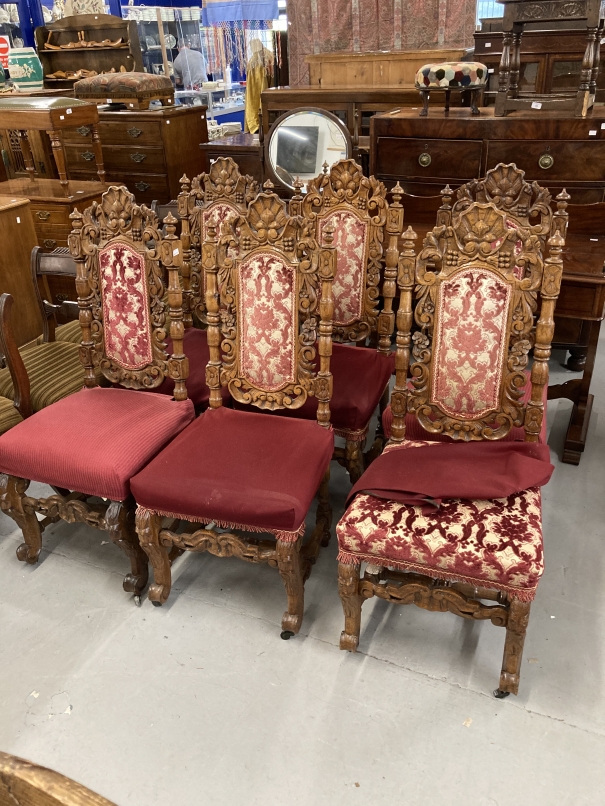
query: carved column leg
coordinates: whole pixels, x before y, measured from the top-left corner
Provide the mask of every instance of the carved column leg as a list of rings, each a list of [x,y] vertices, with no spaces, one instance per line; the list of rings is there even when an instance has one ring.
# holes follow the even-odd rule
[[[35,166],[31,149],[31,146],[27,135],[27,131],[23,130],[19,130],[19,139],[21,151],[23,156],[28,178],[33,181],[35,172]]]
[[[131,565],[131,573],[124,578],[123,585],[124,590],[133,593],[138,596],[145,587],[148,580],[148,561],[147,556],[141,546],[134,525],[136,504],[133,499],[125,502],[111,502],[105,514],[106,529],[113,542],[129,557]]]
[[[92,144],[95,155],[95,160],[97,168],[97,172],[101,183],[105,184],[106,182],[105,178],[106,174],[104,165],[101,142],[99,136],[98,127],[96,124],[91,126],[92,138]]]
[[[363,447],[365,442],[360,442],[346,439],[345,448],[345,466],[350,476],[351,483],[355,484],[361,476],[365,469],[363,455]]]
[[[430,91],[426,90],[422,90],[420,91],[423,107],[420,113],[420,116],[426,116],[428,115],[430,95]]]
[[[300,553],[302,542],[302,537],[294,542],[288,542],[277,540],[276,548],[278,569],[285,586],[288,600],[288,608],[282,619],[282,630],[281,637],[286,640],[299,632],[303,617],[304,609],[304,588],[302,563]]]
[[[42,530],[35,513],[24,508],[23,499],[31,481],[12,476],[0,475],[0,509],[15,521],[22,531],[25,542],[18,547],[16,553],[18,560],[33,564],[37,562],[42,546]]]
[[[510,82],[510,51],[512,39],[512,31],[503,31],[503,47],[501,60],[499,68],[499,83],[495,107],[495,116],[504,116],[506,113],[506,103]]]
[[[153,569],[154,577],[154,583],[149,587],[148,596],[153,605],[160,606],[167,601],[171,588],[171,565],[167,549],[160,541],[160,533],[162,518],[146,510],[138,509],[136,515],[136,531],[141,545],[148,557]]]
[[[512,51],[510,65],[510,81],[509,85],[511,98],[516,98],[518,95],[520,71],[520,59],[522,31],[522,27],[518,28],[514,28],[512,36]]]
[[[577,95],[575,113],[576,116],[585,116],[588,109],[588,103],[590,91],[590,86],[595,58],[596,40],[598,28],[590,26],[587,30],[587,42],[583,60],[579,87]]]
[[[357,651],[359,640],[363,599],[359,593],[360,575],[360,565],[338,563],[338,588],[345,618],[345,628],[340,637],[340,650]]]
[[[48,132],[51,142],[53,153],[59,174],[60,184],[64,186],[68,185],[65,156],[60,131],[56,130],[53,130]]]
[[[512,599],[509,604],[509,614],[507,626],[502,669],[499,688],[493,694],[498,698],[503,698],[512,693],[516,695],[518,691],[524,642],[530,613],[530,603]]]
[[[600,65],[600,60],[601,38],[603,34],[603,29],[599,28],[597,32],[594,51],[594,58],[589,91],[591,95],[596,95],[597,83]]]

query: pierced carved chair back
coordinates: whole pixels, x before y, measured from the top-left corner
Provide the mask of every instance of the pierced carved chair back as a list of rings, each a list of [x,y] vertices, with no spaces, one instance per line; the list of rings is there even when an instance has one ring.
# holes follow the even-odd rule
[[[208,338],[211,358],[207,368],[207,382],[210,389],[210,406],[217,409],[221,404],[220,386],[226,386],[235,401],[268,410],[300,408],[310,395],[318,399],[317,418],[321,425],[328,426],[332,381],[330,370],[331,338],[333,308],[332,283],[336,268],[336,255],[330,230],[324,233],[325,246],[319,247],[314,236],[314,223],[301,217],[288,215],[286,203],[272,192],[262,192],[250,203],[247,213],[239,215],[225,224],[219,242],[214,223],[210,222],[202,256],[206,279]],[[314,362],[319,352],[319,370]]]
[[[543,390],[548,381],[548,365],[554,328],[553,312],[560,288],[563,265],[561,255],[567,228],[567,194],[564,190],[557,198],[557,211],[552,213],[548,191],[526,182],[515,166],[500,166],[488,174],[482,188],[476,180],[458,190],[458,201],[451,206],[451,191],[446,187],[434,230],[428,233],[418,257],[414,250],[415,233],[410,229],[404,234],[404,246],[399,263],[400,301],[396,365],[396,385],[392,397],[394,442],[403,441],[405,412],[414,413],[425,431],[463,441],[504,438],[513,427],[524,427],[526,441],[538,441],[543,419]],[[529,352],[534,348],[530,401],[522,404]],[[507,180],[505,187],[515,191],[498,193],[493,179],[499,174]],[[411,349],[411,388],[405,385]],[[416,298],[413,316],[417,329],[412,336],[412,291]],[[539,303],[540,310],[534,336],[534,315]],[[539,222],[533,225],[530,220],[537,214]],[[527,202],[537,198],[535,207]]]
[[[338,264],[333,289],[335,307],[333,337],[338,342],[363,341],[378,330],[383,337],[380,342],[380,350],[388,353],[394,322],[392,300],[396,292],[396,268],[398,253],[398,240],[403,226],[403,209],[397,196],[392,206],[387,203],[385,186],[373,177],[365,177],[360,166],[354,160],[346,159],[335,163],[329,170],[324,166],[324,173],[308,183],[305,198],[299,193],[303,183],[295,182],[295,195],[290,203],[290,213],[303,214],[315,223],[317,239],[321,242],[323,232],[328,227],[333,229]],[[383,322],[380,322],[379,299],[383,279],[387,280],[383,292],[385,299]]]
[[[250,175],[241,175],[237,164],[230,158],[221,157],[213,162],[208,173],[203,173],[189,181],[185,175],[181,180],[181,192],[177,198],[178,212],[181,222],[181,238],[183,245],[183,267],[182,271],[184,295],[185,325],[191,326],[193,311],[201,321],[205,321],[205,300],[204,274],[201,264],[201,254],[202,244],[207,237],[209,223],[215,224],[219,237],[223,223],[240,214],[245,214],[249,204],[259,191],[258,183]]]
[[[69,237],[69,249],[76,263],[76,284],[82,331],[81,359],[85,369],[85,386],[96,387],[94,368],[98,366],[109,381],[130,389],[155,389],[167,376],[175,380],[174,396],[178,401],[187,399],[185,383],[189,367],[182,348],[183,330],[182,294],[179,277],[182,260],[182,246],[175,234],[177,219],[171,214],[164,219],[167,235],[161,234],[157,215],[144,205],[137,205],[134,196],[123,186],[112,186],[103,195],[100,203],[95,202],[82,213],[76,210],[70,215],[74,227]],[[174,353],[170,357],[166,350],[166,336],[171,335]],[[168,274],[168,295],[165,299],[165,275]],[[169,314],[170,318],[169,334],[166,325]]]

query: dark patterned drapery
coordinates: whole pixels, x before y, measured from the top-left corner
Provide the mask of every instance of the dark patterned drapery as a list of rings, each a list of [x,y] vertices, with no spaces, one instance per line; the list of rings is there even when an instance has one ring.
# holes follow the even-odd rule
[[[440,48],[472,47],[475,26],[476,0],[288,0],[290,86],[308,85],[308,66],[303,59],[306,54],[342,51],[364,52],[385,50],[389,51]]]

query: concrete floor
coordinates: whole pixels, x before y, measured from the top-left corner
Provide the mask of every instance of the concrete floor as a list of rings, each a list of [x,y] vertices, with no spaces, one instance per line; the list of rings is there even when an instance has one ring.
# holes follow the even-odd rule
[[[526,643],[520,695],[500,702],[490,695],[498,680],[505,631],[492,626],[373,600],[365,605],[360,650],[355,656],[337,650],[343,619],[336,588],[335,541],[323,552],[306,587],[307,607],[301,635],[287,642],[278,638],[285,597],[279,575],[272,569],[204,555],[183,555],[174,566],[175,583],[169,604],[157,610],[147,601],[138,609],[120,587],[127,566],[120,552],[92,528],[61,523],[48,529],[39,566],[26,567],[14,558],[20,537],[12,521],[0,514],[0,749],[55,768],[123,806],[244,804],[248,806],[430,804],[482,806],[605,805],[605,694],[603,664],[605,641],[604,531],[605,477],[605,347],[602,343],[594,385],[595,401],[587,449],[579,468],[558,462],[571,405],[557,400],[549,408],[550,444],[557,469],[543,496],[547,567],[533,609]],[[341,514],[348,483],[340,467],[333,472],[335,515]],[[551,361],[553,383],[573,376],[560,368],[561,353]]]

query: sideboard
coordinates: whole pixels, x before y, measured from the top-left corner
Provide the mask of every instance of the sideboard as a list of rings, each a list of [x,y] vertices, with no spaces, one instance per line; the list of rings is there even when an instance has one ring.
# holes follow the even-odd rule
[[[605,105],[596,104],[586,118],[577,118],[562,112],[514,112],[505,117],[494,118],[493,108],[483,108],[479,117],[473,117],[467,109],[452,109],[447,116],[442,109],[431,108],[428,117],[420,118],[417,111],[409,109],[375,115],[371,121],[370,152],[370,172],[391,187],[398,181],[412,197],[436,197],[446,183],[455,188],[501,163],[514,163],[526,173],[526,179],[537,181],[555,195],[565,187],[570,194],[570,235],[564,257],[563,285],[556,309],[555,343],[571,351],[568,368],[584,372],[582,378],[550,389],[550,398],[566,397],[574,403],[563,452],[563,461],[578,464],[585,446],[592,401],[590,382],[594,368],[600,324],[604,317],[605,293]],[[427,204],[406,197],[405,223],[413,225]],[[418,232],[427,231],[424,219]]]

